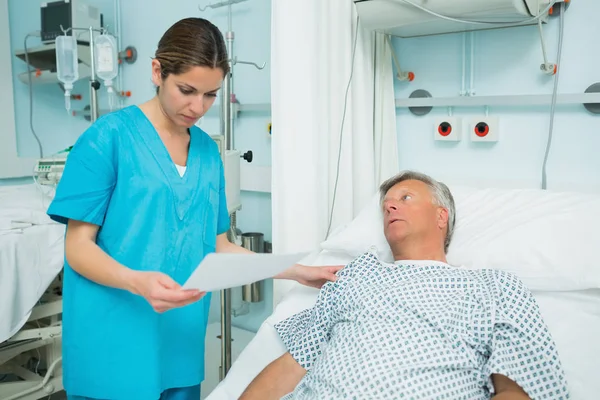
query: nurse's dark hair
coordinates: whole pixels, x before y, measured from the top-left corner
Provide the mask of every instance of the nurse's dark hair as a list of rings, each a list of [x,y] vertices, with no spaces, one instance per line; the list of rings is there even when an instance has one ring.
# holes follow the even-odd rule
[[[229,66],[227,50],[223,36],[219,29],[208,20],[200,18],[185,18],[172,25],[163,35],[159,42],[154,58],[159,61],[161,66],[161,73],[163,80],[172,74],[177,75],[184,73],[195,66],[214,68],[221,68],[225,77],[229,72]]]

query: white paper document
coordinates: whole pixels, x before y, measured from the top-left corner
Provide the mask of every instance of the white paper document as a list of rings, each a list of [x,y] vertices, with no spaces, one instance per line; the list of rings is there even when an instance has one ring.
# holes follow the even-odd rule
[[[309,253],[283,254],[258,253],[252,254],[209,253],[202,261],[184,285],[183,289],[195,289],[207,292],[236,287],[252,283],[275,276],[302,260]]]

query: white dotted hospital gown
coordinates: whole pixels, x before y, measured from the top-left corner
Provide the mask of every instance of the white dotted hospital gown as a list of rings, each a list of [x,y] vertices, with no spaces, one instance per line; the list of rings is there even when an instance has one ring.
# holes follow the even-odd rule
[[[293,392],[283,399],[489,399],[494,392],[491,374],[503,374],[521,386],[532,399],[570,399],[555,344],[545,325],[533,296],[515,276],[501,271],[459,269],[440,262],[411,262],[392,264],[380,262],[375,255],[367,252],[339,272],[337,282],[324,285],[314,306],[279,323],[275,327],[290,354],[308,372]]]

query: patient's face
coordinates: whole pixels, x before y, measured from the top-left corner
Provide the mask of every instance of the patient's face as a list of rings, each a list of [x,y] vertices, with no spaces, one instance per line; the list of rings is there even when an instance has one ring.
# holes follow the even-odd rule
[[[426,238],[432,234],[439,230],[440,207],[434,204],[432,194],[426,184],[420,181],[414,180],[408,180],[399,183],[392,187],[386,195],[383,203],[384,229],[385,236],[389,244],[400,242],[410,235],[415,238]]]

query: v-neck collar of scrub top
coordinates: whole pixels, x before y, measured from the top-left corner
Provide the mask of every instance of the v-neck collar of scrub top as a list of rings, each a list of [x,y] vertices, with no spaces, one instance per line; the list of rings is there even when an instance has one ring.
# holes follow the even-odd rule
[[[193,202],[193,200],[198,191],[199,176],[200,170],[199,160],[200,142],[202,139],[193,127],[189,129],[190,139],[185,173],[181,176],[165,145],[156,129],[143,111],[137,106],[131,106],[132,112],[137,113],[137,118],[131,118],[137,125],[140,136],[152,154],[159,167],[162,171],[172,191],[178,218],[182,221]]]

